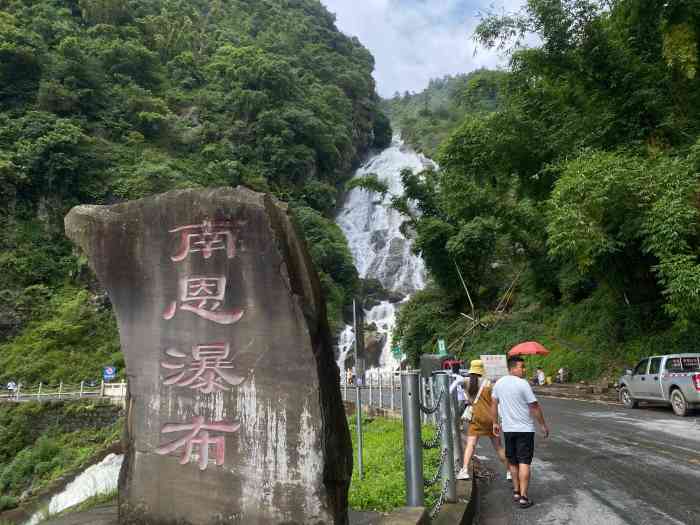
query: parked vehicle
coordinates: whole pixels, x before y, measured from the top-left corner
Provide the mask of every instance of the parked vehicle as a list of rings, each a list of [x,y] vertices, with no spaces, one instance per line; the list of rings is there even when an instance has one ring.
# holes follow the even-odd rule
[[[639,401],[645,401],[670,404],[675,414],[679,416],[686,416],[694,408],[700,408],[700,353],[686,353],[650,357],[642,359],[633,370],[628,370],[619,380],[619,389],[620,399],[626,408],[636,408]]]

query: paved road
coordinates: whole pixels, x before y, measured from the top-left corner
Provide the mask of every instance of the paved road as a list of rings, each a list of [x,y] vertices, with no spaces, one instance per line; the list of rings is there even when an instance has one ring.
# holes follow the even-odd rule
[[[530,495],[536,505],[521,511],[510,502],[511,489],[496,461],[490,442],[480,442],[477,454],[489,467],[498,468],[498,479],[482,485],[480,525],[536,524],[541,525],[571,524],[576,525],[700,525],[700,414],[689,418],[677,418],[666,408],[645,408],[637,410],[626,410],[621,407],[578,401],[554,399],[540,399],[553,435],[547,440],[538,435]]]

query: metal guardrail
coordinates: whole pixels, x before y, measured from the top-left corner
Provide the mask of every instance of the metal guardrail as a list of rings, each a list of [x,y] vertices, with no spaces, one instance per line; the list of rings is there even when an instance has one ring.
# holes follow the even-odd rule
[[[429,385],[421,381],[418,369],[401,372],[402,414],[404,429],[405,472],[407,491],[407,506],[423,506],[425,499],[425,487],[433,485],[442,479],[442,486],[438,500],[430,512],[431,519],[437,515],[445,502],[457,502],[456,484],[456,464],[455,459],[461,446],[460,434],[454,432],[456,424],[456,405],[454,396],[449,393],[450,375],[446,372],[438,372],[433,374]],[[425,480],[423,470],[423,448],[435,448],[439,446],[441,450],[438,470],[431,479]],[[423,443],[421,436],[421,418],[434,420],[437,431],[435,437],[427,443]],[[432,406],[426,406],[429,392]]]
[[[56,400],[90,398],[106,398],[122,402],[126,399],[127,387],[127,382],[111,383],[102,382],[96,385],[88,386],[86,382],[76,383],[60,383],[56,386],[41,383],[27,386],[19,384],[14,391],[6,391],[0,394],[0,402],[52,401]]]
[[[463,447],[459,428],[459,405],[455,394],[449,392],[451,376],[447,371],[435,371],[430,378],[422,378],[418,369],[391,373],[375,373],[368,376],[364,384],[358,388],[341,377],[341,394],[344,401],[351,401],[353,389],[363,404],[376,408],[388,408],[400,411],[404,429],[405,476],[407,491],[406,506],[425,506],[425,489],[441,481],[441,489],[437,502],[430,512],[431,519],[436,516],[445,502],[457,502],[456,474],[462,464]],[[440,448],[440,460],[438,469],[430,479],[424,479],[423,449]],[[425,444],[421,439],[421,425],[432,423],[437,429],[434,437]],[[397,404],[396,395],[398,391],[401,402]],[[360,391],[365,395],[359,396]]]

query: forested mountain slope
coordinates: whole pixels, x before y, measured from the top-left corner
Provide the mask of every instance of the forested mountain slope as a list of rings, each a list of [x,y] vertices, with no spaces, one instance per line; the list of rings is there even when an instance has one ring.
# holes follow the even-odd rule
[[[184,187],[246,185],[254,189],[270,191],[293,206],[311,241],[311,249],[330,302],[330,315],[337,323],[344,300],[355,287],[357,276],[343,236],[330,219],[340,187],[358,158],[372,146],[386,144],[392,135],[387,119],[380,113],[372,73],[373,57],[359,42],[338,32],[332,15],[316,0],[0,0],[0,327],[0,382],[12,379],[26,382],[88,379],[97,375],[101,365],[121,363],[116,330],[107,301],[95,294],[84,260],[76,257],[63,233],[63,216],[71,206],[82,203],[106,204]]]
[[[412,214],[405,201],[396,204],[406,212],[434,284],[414,297],[400,314],[395,335],[410,356],[434,349],[437,337],[446,336],[453,350],[465,356],[504,351],[519,340],[538,339],[555,351],[544,363],[550,373],[563,364],[573,369],[576,378],[591,378],[644,355],[675,351],[696,351],[700,329],[700,200],[700,2],[688,0],[662,1],[529,0],[520,14],[484,18],[475,37],[485,47],[500,47],[511,52],[511,71],[499,80],[496,111],[467,114],[438,149],[439,172],[403,176],[408,197],[415,199],[421,215]],[[533,48],[521,45],[528,32],[538,35],[541,45]],[[459,313],[479,314],[483,322],[477,325]],[[474,94],[474,86],[466,86],[458,97],[467,99]],[[462,276],[469,289],[469,298],[462,287]]]
[[[421,92],[412,94],[407,92],[402,95],[397,92],[391,99],[383,101],[384,107],[392,122],[393,126],[401,131],[402,138],[417,150],[431,157],[436,156],[438,147],[463,120],[467,114],[476,114],[494,111],[499,105],[499,85],[507,76],[505,72],[482,69],[466,74],[445,77],[431,80],[427,88]]]

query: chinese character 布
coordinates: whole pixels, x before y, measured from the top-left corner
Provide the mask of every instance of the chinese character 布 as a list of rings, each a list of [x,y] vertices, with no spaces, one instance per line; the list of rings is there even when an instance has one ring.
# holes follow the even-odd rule
[[[185,259],[190,253],[201,252],[205,259],[210,259],[213,251],[224,250],[228,259],[234,258],[236,253],[236,244],[237,238],[234,228],[234,223],[229,221],[204,221],[200,224],[180,226],[170,230],[169,233],[180,233],[180,245],[176,254],[170,257],[172,261],[179,262]],[[245,224],[241,222],[237,225]]]
[[[228,311],[220,310],[224,300],[226,285],[226,277],[185,277],[179,280],[179,301],[172,301],[163,314],[165,321],[173,318],[178,309],[191,312],[205,319],[221,324],[232,324],[238,321],[243,315],[243,310],[237,309]]]
[[[173,373],[164,379],[164,384],[186,387],[197,390],[205,394],[228,390],[227,385],[236,386],[240,385],[245,379],[233,373],[234,366],[233,361],[229,359],[230,349],[227,343],[216,342],[207,344],[197,345],[192,348],[192,359],[188,361],[187,355],[175,349],[168,349],[165,353],[172,359],[160,362],[162,367]]]
[[[161,433],[165,434],[169,433],[187,431],[186,435],[174,441],[161,446],[154,451],[160,455],[166,455],[184,447],[179,463],[183,465],[189,463],[195,446],[198,445],[198,462],[200,470],[206,470],[209,459],[209,446],[215,446],[215,462],[217,466],[223,465],[225,458],[225,436],[210,437],[209,431],[228,433],[236,432],[240,428],[240,424],[230,424],[223,421],[216,421],[212,423],[204,423],[204,418],[200,416],[194,416],[192,422],[188,424],[174,424],[170,423],[163,426]]]

